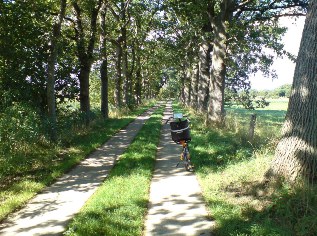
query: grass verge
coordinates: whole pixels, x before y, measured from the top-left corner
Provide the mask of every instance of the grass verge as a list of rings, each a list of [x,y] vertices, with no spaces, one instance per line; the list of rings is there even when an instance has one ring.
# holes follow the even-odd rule
[[[127,150],[120,158],[111,171],[109,175],[103,184],[86,204],[81,211],[73,220],[65,234],[70,236],[81,235],[105,235],[109,236],[114,235],[126,236],[137,235],[142,235],[144,220],[147,210],[150,183],[155,162],[157,147],[159,141],[163,108],[159,108],[144,125]]]
[[[31,156],[24,156],[16,166],[19,170],[14,172],[14,175],[10,175],[2,178],[0,182],[0,221],[6,218],[7,215],[20,208],[39,192],[46,186],[54,182],[59,176],[68,171],[76,165],[99,146],[105,142],[121,129],[126,126],[135,119],[137,115],[142,113],[150,107],[142,107],[130,114],[120,118],[114,118],[105,120],[99,120],[93,123],[89,128],[82,130],[76,134],[68,134],[71,138],[68,142],[66,147],[63,145],[42,147],[38,149],[32,150]],[[23,162],[28,162],[23,168],[19,169]]]

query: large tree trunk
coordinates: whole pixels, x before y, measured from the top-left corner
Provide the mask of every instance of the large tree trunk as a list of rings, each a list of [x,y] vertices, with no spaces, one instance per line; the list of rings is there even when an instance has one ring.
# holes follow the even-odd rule
[[[136,103],[135,94],[134,86],[135,80],[133,74],[134,76],[134,72],[136,64],[136,48],[137,46],[135,42],[133,42],[131,48],[131,64],[130,69],[128,73],[129,81],[128,85],[129,103],[130,108]]]
[[[122,105],[121,96],[122,92],[121,91],[122,77],[121,73],[122,73],[121,69],[122,53],[122,48],[119,42],[116,45],[116,66],[115,64],[116,69],[115,86],[114,94],[114,98],[115,106],[117,107],[121,107]]]
[[[213,51],[212,56],[212,65],[210,77],[209,88],[210,94],[208,108],[208,120],[217,123],[222,123],[224,116],[224,96],[225,82],[226,66],[225,62],[226,52],[226,41],[224,23],[220,21],[214,28],[215,35]]]
[[[214,123],[219,124],[223,124],[224,114],[224,95],[225,85],[226,67],[227,33],[227,25],[230,18],[231,18],[233,6],[233,0],[223,0],[220,5],[220,13],[216,14],[209,12],[209,17],[214,34],[211,69],[209,88],[210,94],[209,102],[208,107],[208,120]],[[213,7],[213,11],[215,6]]]
[[[184,66],[182,69],[181,82],[181,88],[180,95],[181,101],[184,105],[185,103],[185,99],[186,101],[185,94],[186,74]]]
[[[124,24],[121,29],[122,41],[122,67],[123,87],[123,102],[125,106],[128,106],[130,102],[129,101],[129,81],[130,79],[128,75],[128,57],[127,42],[127,38],[126,19],[126,14],[125,5],[122,1],[121,6],[122,16],[122,20],[121,20]]]
[[[55,141],[57,140],[56,121],[56,112],[55,89],[55,65],[57,60],[58,54],[58,41],[60,37],[61,33],[61,26],[63,19],[65,15],[66,7],[66,0],[61,0],[60,3],[60,11],[55,23],[54,22],[53,28],[53,32],[50,45],[50,52],[48,60],[47,79],[47,99],[48,115],[50,122],[50,135],[52,140]]]
[[[96,39],[97,27],[97,19],[101,5],[103,1],[99,0],[96,6],[92,8],[91,12],[89,36],[88,40],[85,31],[84,33],[84,29],[82,15],[82,10],[77,2],[72,2],[72,4],[76,14],[76,34],[77,50],[80,67],[79,77],[80,85],[80,110],[89,116],[90,110],[89,82],[89,77],[93,60],[93,52],[95,44]],[[87,115],[87,125],[89,122],[89,118]]]
[[[120,7],[116,7],[120,12],[116,12],[111,6],[110,9],[115,19],[120,27],[120,34],[117,40],[113,41],[116,47],[116,66],[115,64],[116,70],[115,87],[114,94],[114,102],[116,107],[122,107],[122,101],[126,106],[128,102],[128,68],[127,45],[127,31],[126,27],[128,22],[126,22],[126,17],[127,9],[130,3],[130,0],[125,0],[127,1],[122,0],[120,3]],[[122,84],[123,81],[123,85]],[[123,90],[122,87],[123,86]]]
[[[295,70],[293,85],[286,118],[282,131],[282,137],[277,147],[275,154],[275,158],[268,173],[278,176],[284,176],[293,183],[303,178],[311,182],[317,179],[317,92],[317,44],[316,40],[317,36],[317,1],[311,1],[304,28],[300,47]]]
[[[187,68],[186,72],[186,76],[185,91],[185,102],[186,106],[190,106],[191,100],[192,86],[191,75],[192,71],[191,73],[191,68]]]
[[[141,67],[141,60],[140,55],[137,55],[136,58],[136,82],[135,87],[136,97],[136,101],[137,105],[141,104],[142,100],[142,84]]]
[[[199,113],[200,112],[205,112],[207,111],[207,107],[209,94],[209,86],[210,66],[210,59],[211,45],[207,42],[205,41],[200,45],[199,50],[199,78],[198,97],[197,104]]]
[[[108,63],[107,64],[107,59],[105,58],[102,63],[101,68],[101,112],[104,119],[107,119],[109,116],[109,107],[108,92],[109,88],[108,84],[109,82],[107,69]]]
[[[89,63],[81,62],[80,70],[79,74],[80,90],[80,107],[81,111],[82,111],[88,115],[89,115],[90,111],[90,102],[89,83],[89,77],[91,68],[91,64]]]
[[[101,24],[100,45],[100,50],[101,54],[102,62],[100,70],[101,84],[101,112],[104,119],[107,119],[109,115],[109,109],[108,104],[109,106],[108,93],[108,88],[109,90],[108,81],[108,67],[107,54],[106,41],[107,43],[106,36],[106,19],[105,21],[106,15],[106,5],[104,2],[102,7],[101,14]]]
[[[198,64],[194,65],[191,75],[191,87],[192,85],[191,100],[190,105],[193,109],[197,110],[198,91],[198,89],[199,75]]]

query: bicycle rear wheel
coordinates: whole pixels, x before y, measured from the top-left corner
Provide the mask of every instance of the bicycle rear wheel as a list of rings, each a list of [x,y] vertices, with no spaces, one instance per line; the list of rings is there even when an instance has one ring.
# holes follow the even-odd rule
[[[186,171],[193,171],[193,166],[189,158],[189,152],[183,154],[184,158],[184,164]]]

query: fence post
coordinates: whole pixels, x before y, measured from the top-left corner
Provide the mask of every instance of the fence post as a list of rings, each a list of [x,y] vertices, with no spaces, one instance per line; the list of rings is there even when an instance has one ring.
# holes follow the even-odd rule
[[[249,134],[249,140],[252,141],[254,137],[254,134],[256,122],[256,114],[252,114],[250,118]]]

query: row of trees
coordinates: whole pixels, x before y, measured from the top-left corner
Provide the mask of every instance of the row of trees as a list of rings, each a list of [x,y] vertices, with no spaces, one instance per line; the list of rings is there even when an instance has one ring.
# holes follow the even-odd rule
[[[292,56],[284,50],[281,41],[281,37],[285,32],[285,28],[281,28],[278,24],[278,19],[283,16],[295,16],[304,15],[306,11],[307,1],[234,1],[230,0],[212,1],[196,1],[173,1],[176,15],[180,20],[179,25],[184,28],[178,39],[184,45],[180,47],[189,49],[181,56],[181,95],[183,102],[201,112],[207,113],[207,120],[216,123],[222,123],[224,116],[224,105],[227,99],[234,99],[241,102],[248,108],[254,108],[250,94],[250,86],[249,75],[259,71],[268,76],[273,77],[277,76],[269,69],[274,59],[274,54],[279,56],[284,55]],[[260,99],[256,104],[265,105]]]
[[[160,24],[162,5],[161,1],[135,0],[117,0],[113,1],[103,0],[89,0],[85,1],[67,0],[52,1],[38,0],[30,2],[26,0],[8,1],[0,0],[0,113],[17,102],[24,102],[40,108],[43,114],[49,117],[53,140],[56,136],[56,122],[59,103],[77,99],[80,104],[80,110],[89,117],[91,111],[90,90],[91,73],[97,74],[100,79],[100,107],[103,117],[107,118],[109,111],[109,102],[118,108],[123,107],[131,107],[136,104],[140,104],[142,99],[152,97],[158,94],[161,80],[160,72],[165,68],[168,55],[164,51],[164,45],[159,45],[152,36]]]
[[[6,108],[21,102],[40,108],[42,115],[49,117],[51,139],[56,139],[56,125],[59,103],[77,99],[80,104],[80,111],[85,114],[88,122],[91,109],[91,94],[90,85],[92,74],[96,74],[100,79],[100,112],[107,119],[109,103],[118,108],[125,106],[129,107],[140,103],[142,99],[158,95],[161,87],[170,91],[170,95],[177,97],[179,95],[184,103],[207,115],[207,120],[219,124],[223,123],[225,96],[242,101],[248,108],[253,108],[250,92],[249,75],[261,71],[268,76],[275,76],[270,70],[275,55],[290,55],[284,51],[280,40],[286,29],[278,26],[278,19],[283,16],[297,16],[306,14],[308,0],[259,1],[221,0],[155,0],[61,0],[57,1],[35,0],[31,2],[26,0],[0,0],[0,112],[4,112]]]
[[[250,87],[248,76],[260,70],[266,75],[274,77],[269,68],[273,60],[273,55],[267,52],[274,52],[278,55],[283,55],[293,56],[285,52],[280,42],[280,38],[285,29],[279,27],[277,21],[278,17],[305,15],[309,2],[309,10],[306,20],[294,76],[294,82],[291,89],[289,107],[283,128],[282,136],[275,153],[275,158],[266,176],[283,176],[294,182],[304,179],[314,184],[317,178],[316,133],[317,128],[316,119],[316,65],[315,41],[317,29],[316,15],[317,9],[317,1],[243,1],[221,0],[219,1],[171,1],[171,6],[179,27],[174,34],[181,49],[186,47],[186,51],[180,50],[179,74],[181,91],[181,97],[184,103],[202,112],[207,114],[207,120],[217,123],[223,123],[224,112],[225,94],[242,100],[247,107],[252,108],[252,102],[250,98]],[[287,95],[286,89],[280,96]],[[241,98],[241,94],[246,95]]]
[[[189,105],[208,115],[208,120],[218,123],[223,121],[225,93],[239,100],[239,91],[244,90],[249,91],[250,87],[248,76],[260,70],[267,75],[272,75],[270,68],[275,54],[286,54],[280,41],[285,29],[278,26],[277,19],[284,15],[304,15],[308,0],[296,1],[240,1],[226,0],[212,1],[208,0],[198,1],[159,0],[155,1],[143,0],[93,0],[85,1],[67,0],[53,1],[37,0],[30,3],[26,0],[10,1],[1,0],[0,5],[0,68],[1,110],[17,101],[27,101],[41,108],[50,118],[53,134],[56,121],[56,102],[77,98],[80,102],[80,110],[87,115],[91,111],[90,97],[90,72],[98,72],[101,83],[101,110],[104,117],[108,116],[109,101],[116,107],[129,106],[140,103],[142,98],[157,95],[160,89],[176,71],[182,100]],[[251,99],[247,96],[243,96],[243,100]],[[251,106],[252,102],[244,102]]]

